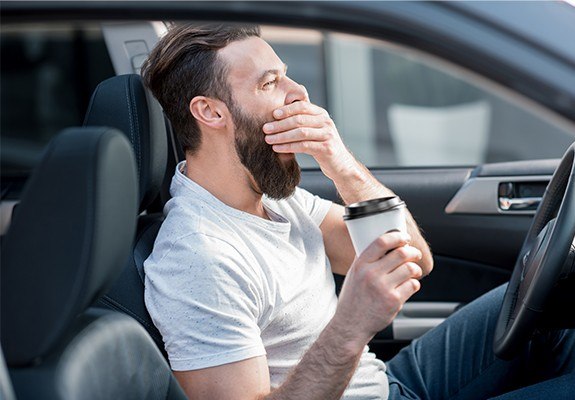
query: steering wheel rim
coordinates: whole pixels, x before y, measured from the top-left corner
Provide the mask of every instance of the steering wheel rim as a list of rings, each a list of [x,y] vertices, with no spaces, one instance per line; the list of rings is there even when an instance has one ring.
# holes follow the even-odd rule
[[[503,301],[495,329],[494,342],[494,352],[500,359],[512,359],[532,335],[544,310],[545,303],[555,285],[566,273],[566,262],[575,234],[575,143],[573,143],[565,153],[546,190],[534,217],[533,221],[518,257],[508,286]]]

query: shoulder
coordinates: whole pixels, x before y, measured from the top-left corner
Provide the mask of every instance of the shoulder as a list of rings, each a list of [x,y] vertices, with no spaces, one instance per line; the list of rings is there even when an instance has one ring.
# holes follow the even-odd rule
[[[175,285],[185,284],[189,285],[190,281],[201,282],[211,282],[215,285],[224,282],[249,282],[258,286],[262,285],[263,279],[251,252],[247,251],[245,244],[232,233],[212,219],[200,213],[184,214],[174,208],[167,216],[156,239],[152,252],[144,264],[144,269],[147,280],[171,281]]]
[[[158,264],[165,262],[169,263],[172,269],[186,265],[191,266],[195,265],[204,267],[219,265],[242,265],[247,263],[244,252],[239,249],[237,244],[227,238],[210,233],[194,231],[190,232],[181,231],[167,227],[163,233],[161,229],[155,243],[153,251],[145,265]]]
[[[288,208],[298,213],[302,213],[308,216],[318,225],[322,222],[324,218],[331,206],[332,202],[311,193],[303,188],[297,187],[293,195],[286,199],[275,202],[280,210]]]
[[[293,194],[286,200],[297,204],[301,204],[303,205],[309,202],[314,200],[315,196],[307,190],[297,186]]]
[[[210,250],[223,252],[241,254],[241,251],[237,250],[238,245],[236,237],[230,229],[226,229],[225,217],[206,203],[202,201],[193,201],[185,197],[176,197],[169,200],[164,209],[165,219],[161,226],[154,244],[154,251],[156,255],[179,248],[188,252],[195,249],[202,249],[202,252],[198,252],[198,256],[209,254]]]

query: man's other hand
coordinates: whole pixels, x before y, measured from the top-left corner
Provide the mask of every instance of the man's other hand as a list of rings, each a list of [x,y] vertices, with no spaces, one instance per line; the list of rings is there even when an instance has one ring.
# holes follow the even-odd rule
[[[332,322],[336,324],[340,333],[349,339],[350,351],[357,351],[363,348],[376,333],[382,330],[391,323],[409,297],[420,289],[420,283],[418,279],[422,276],[422,269],[416,262],[421,261],[422,253],[417,249],[409,245],[410,238],[407,234],[399,232],[390,232],[379,237],[358,257],[354,261],[346,277],[340,296],[337,310]]]

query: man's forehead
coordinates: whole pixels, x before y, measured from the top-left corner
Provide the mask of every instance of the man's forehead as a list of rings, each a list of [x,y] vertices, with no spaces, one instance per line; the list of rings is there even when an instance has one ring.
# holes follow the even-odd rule
[[[284,71],[285,65],[276,54],[269,44],[259,37],[251,37],[247,39],[233,42],[219,51],[219,56],[227,63],[230,74],[232,78],[257,80],[261,75],[267,71],[277,70]]]

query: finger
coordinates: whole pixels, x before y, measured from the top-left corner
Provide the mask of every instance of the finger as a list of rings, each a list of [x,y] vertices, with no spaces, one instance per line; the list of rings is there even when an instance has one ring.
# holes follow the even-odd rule
[[[309,94],[306,87],[304,85],[300,85],[302,89],[304,92],[305,101],[309,102],[310,101]]]
[[[297,141],[288,143],[276,144],[272,145],[273,151],[277,153],[303,153],[313,155],[319,152],[323,149],[323,142],[306,140],[304,141]]]
[[[359,256],[363,261],[370,262],[376,261],[380,259],[391,250],[405,245],[409,243],[410,239],[409,235],[405,233],[397,231],[394,231],[383,234],[373,241]]]
[[[386,254],[384,258],[389,259],[391,263],[397,263],[397,265],[407,262],[416,262],[421,260],[422,254],[420,250],[408,244],[403,246],[397,247],[391,250]]]
[[[394,269],[394,270],[387,274],[386,278],[391,285],[394,288],[399,286],[409,279],[419,279],[423,275],[421,267],[417,264],[413,262],[407,262]]]
[[[418,262],[421,258],[421,252],[417,249],[408,245],[397,247],[397,248],[390,251],[379,259],[371,263],[378,272],[378,274],[384,275],[390,273],[402,265],[411,262]]]
[[[305,127],[302,127],[294,129],[288,131],[266,136],[265,139],[268,144],[282,144],[295,142],[302,141],[322,141],[328,138],[326,132],[322,129],[313,128]]]
[[[304,101],[296,101],[296,102],[286,105],[274,110],[273,114],[274,118],[278,119],[284,119],[291,116],[298,114],[323,115],[328,115],[326,111],[322,108],[312,103]]]
[[[403,282],[403,283],[396,287],[396,291],[401,300],[404,302],[421,288],[421,284],[419,280],[411,278]]]
[[[271,134],[275,133],[282,132],[300,127],[306,127],[319,128],[325,125],[325,120],[315,115],[301,114],[297,114],[287,118],[280,120],[269,122],[263,125],[263,131],[267,134]]]

